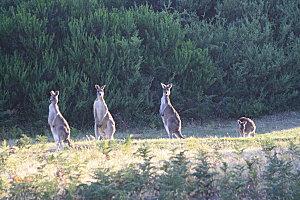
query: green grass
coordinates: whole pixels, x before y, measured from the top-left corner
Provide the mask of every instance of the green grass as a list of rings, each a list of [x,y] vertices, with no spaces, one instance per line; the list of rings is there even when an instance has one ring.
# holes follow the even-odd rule
[[[300,159],[299,161],[300,127],[291,129],[263,134],[259,134],[253,138],[236,138],[232,137],[210,138],[198,138],[190,137],[184,140],[176,139],[117,139],[113,141],[74,141],[75,148],[56,152],[54,143],[48,143],[39,137],[37,143],[25,137],[19,145],[10,148],[3,142],[0,152],[0,174],[1,180],[0,188],[2,198],[10,198],[25,199],[30,197],[52,199],[61,195],[66,199],[81,198],[77,193],[81,190],[81,195],[87,195],[82,191],[95,191],[99,190],[108,195],[103,199],[118,198],[130,199],[134,198],[141,199],[149,195],[154,198],[172,199],[174,194],[165,187],[169,181],[184,181],[194,183],[195,178],[192,174],[195,166],[198,162],[197,157],[200,151],[209,155],[208,162],[212,164],[218,175],[216,179],[224,176],[225,172],[222,172],[222,167],[226,162],[230,170],[236,170],[236,166],[243,165],[243,173],[247,173],[245,160],[258,159],[259,173],[263,176],[266,166],[272,161],[271,157],[274,152],[278,152],[278,157],[284,164],[291,163],[289,170],[293,171],[293,176],[299,176]],[[146,161],[142,157],[137,155],[140,149],[145,147],[149,150],[148,154],[154,157],[150,159],[154,174],[149,184],[151,189],[148,193],[141,189],[139,194],[133,193],[134,180],[141,176],[139,167]],[[117,180],[130,180],[119,185],[109,186],[112,191],[102,191],[103,187],[93,190],[94,186],[101,187],[102,182],[95,186],[90,183],[100,181],[95,177],[95,173],[100,171],[108,179],[113,179],[107,185],[113,184]],[[167,177],[175,170],[174,174],[178,174],[179,166],[186,166],[188,170],[187,178]],[[193,191],[194,186],[186,185],[186,190],[182,191],[183,196],[176,196],[180,199],[191,198],[198,191]],[[189,163],[170,168],[176,163],[180,152],[184,152],[184,157]],[[220,199],[226,199],[226,192],[217,189],[213,194]],[[267,189],[256,188],[260,197],[266,196]],[[235,181],[243,182],[235,177],[231,177],[227,180],[233,185]],[[169,167],[166,173],[163,168],[165,165]],[[282,178],[289,178],[289,175]],[[147,184],[143,182],[139,185]],[[161,188],[157,191],[156,187]],[[270,152],[269,158],[267,152]]]

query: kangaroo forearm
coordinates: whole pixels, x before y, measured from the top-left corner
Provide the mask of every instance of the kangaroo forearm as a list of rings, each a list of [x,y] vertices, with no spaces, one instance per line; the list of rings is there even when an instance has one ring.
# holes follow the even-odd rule
[[[162,106],[159,111],[161,117],[162,116],[164,115],[164,108]]]
[[[102,114],[101,115],[100,117],[99,114],[97,118],[95,118],[95,122],[96,124],[100,124],[101,125],[102,124],[104,119],[108,112],[108,111]]]
[[[101,124],[105,115],[105,112],[104,114],[100,113],[100,116],[98,112],[98,115],[96,109],[94,109],[94,115],[95,123],[97,124]]]
[[[51,125],[50,123],[50,126],[54,126],[57,115],[53,118]]]
[[[99,123],[101,124],[103,121],[108,112],[106,111],[101,117],[100,119],[99,117]]]
[[[163,111],[159,111],[160,116],[163,116]]]
[[[98,118],[96,110],[94,109],[93,111],[94,115],[95,123],[98,123],[99,122],[99,118]]]

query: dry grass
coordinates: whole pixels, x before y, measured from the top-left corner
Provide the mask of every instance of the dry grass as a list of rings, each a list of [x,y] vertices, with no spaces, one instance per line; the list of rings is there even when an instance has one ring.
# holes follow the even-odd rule
[[[235,158],[237,151],[243,150],[243,155],[245,158],[258,157],[263,157],[262,150],[262,146],[266,144],[274,145],[278,151],[283,152],[283,155],[289,156],[288,148],[291,142],[299,147],[300,143],[300,127],[277,131],[272,131],[289,126],[296,126],[299,119],[295,115],[294,119],[288,123],[286,118],[277,118],[278,123],[274,124],[274,130],[270,124],[271,118],[266,118],[258,119],[257,123],[261,130],[272,130],[264,134],[259,134],[253,138],[221,137],[214,137],[219,130],[221,136],[228,131],[230,136],[234,136],[235,126],[233,122],[221,124],[216,123],[197,127],[193,125],[185,128],[187,135],[203,135],[195,133],[200,130],[206,133],[212,132],[209,138],[202,138],[190,137],[184,140],[176,139],[130,139],[126,141],[125,139],[117,139],[111,142],[105,141],[93,141],[83,140],[74,142],[75,148],[71,149],[66,148],[62,151],[56,152],[54,143],[48,143],[44,144],[38,143],[20,148],[16,147],[10,148],[4,144],[1,146],[0,155],[3,160],[0,172],[0,176],[5,189],[2,192],[2,197],[8,195],[10,187],[17,181],[16,177],[23,181],[28,177],[35,177],[37,183],[52,182],[54,185],[59,183],[61,170],[67,175],[65,187],[73,187],[81,183],[89,182],[93,180],[93,172],[100,168],[109,168],[113,171],[124,169],[133,164],[141,162],[141,158],[134,155],[137,149],[145,145],[149,147],[151,151],[151,155],[154,155],[153,161],[158,167],[173,154],[172,150],[177,149],[176,152],[186,150],[186,156],[193,162],[197,154],[200,149],[210,153],[214,156],[213,160],[221,157],[227,162],[233,165],[238,164]],[[293,160],[294,168],[300,170],[300,162],[299,157]],[[164,130],[154,134],[157,136],[164,135]],[[146,137],[151,131],[145,134]],[[287,122],[288,126],[284,126]]]

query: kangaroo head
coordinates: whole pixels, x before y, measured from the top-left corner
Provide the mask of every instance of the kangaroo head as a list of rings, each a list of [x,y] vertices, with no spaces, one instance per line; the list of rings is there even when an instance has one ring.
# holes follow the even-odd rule
[[[245,129],[245,127],[247,123],[246,119],[245,121],[244,118],[241,118],[237,120],[237,121],[239,125],[240,130],[244,131]]]
[[[104,96],[104,87],[105,89],[106,85],[104,85],[100,87],[99,85],[95,85],[95,88],[97,92],[97,97],[99,98],[103,98]]]
[[[169,96],[171,91],[172,85],[172,83],[166,85],[162,83],[161,84],[161,85],[163,89],[163,94],[168,96],[168,94]]]
[[[58,103],[58,99],[59,91],[54,91],[56,92],[52,91],[51,90],[50,95],[51,95],[49,101],[51,103],[57,104]]]

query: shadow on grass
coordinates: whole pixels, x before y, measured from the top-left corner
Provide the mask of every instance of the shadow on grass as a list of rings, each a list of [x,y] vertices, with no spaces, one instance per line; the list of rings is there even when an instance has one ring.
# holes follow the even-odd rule
[[[183,122],[182,132],[185,136],[190,137],[199,137],[203,138],[216,137],[240,137],[238,129],[238,125],[235,119],[225,120],[219,119],[214,120],[210,120],[201,124],[196,122],[188,123],[190,122]],[[300,127],[300,112],[287,112],[279,114],[271,115],[258,118],[253,118],[257,126],[256,133],[261,134],[270,133],[276,131],[280,131]],[[133,139],[156,138],[168,138],[166,131],[163,129],[163,125],[157,129],[144,128],[140,128],[123,131],[116,131],[116,138],[125,138],[131,134]]]

